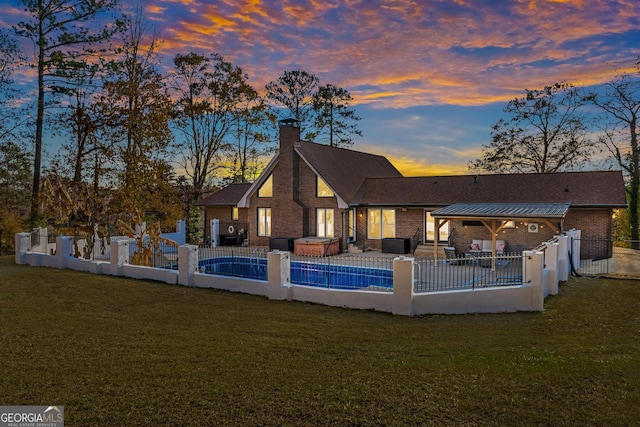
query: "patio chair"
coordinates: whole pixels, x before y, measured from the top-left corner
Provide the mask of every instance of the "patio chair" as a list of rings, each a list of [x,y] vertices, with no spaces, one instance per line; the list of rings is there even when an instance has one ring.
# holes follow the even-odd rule
[[[465,260],[462,256],[462,255],[458,253],[455,247],[444,247],[445,256],[447,264],[454,265],[461,265],[465,264]]]

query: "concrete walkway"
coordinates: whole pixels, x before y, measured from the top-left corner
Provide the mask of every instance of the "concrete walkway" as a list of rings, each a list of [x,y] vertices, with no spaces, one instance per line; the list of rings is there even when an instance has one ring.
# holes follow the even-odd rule
[[[625,278],[640,279],[640,251],[627,248],[613,247],[613,256],[610,261],[609,268],[609,276],[616,277]]]

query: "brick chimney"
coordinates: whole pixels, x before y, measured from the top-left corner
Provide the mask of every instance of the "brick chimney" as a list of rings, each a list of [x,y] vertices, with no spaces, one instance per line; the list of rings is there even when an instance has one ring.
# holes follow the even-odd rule
[[[288,200],[298,200],[298,167],[298,156],[294,151],[296,147],[299,147],[300,141],[300,130],[299,121],[292,118],[279,121],[279,152],[278,156],[281,164],[281,171],[276,178],[278,182],[279,190],[282,194],[288,194]]]
[[[290,118],[279,121],[279,137],[280,153],[293,151],[294,147],[300,143],[300,122],[293,118]]]
[[[300,146],[300,124],[298,120],[291,118],[279,121],[279,150],[278,157],[279,161],[273,175],[274,196],[278,199],[273,211],[274,218],[279,218],[272,223],[272,232],[274,237],[303,237],[309,234],[305,225],[307,220],[304,206],[300,201],[300,186],[299,179],[300,157],[294,150]]]

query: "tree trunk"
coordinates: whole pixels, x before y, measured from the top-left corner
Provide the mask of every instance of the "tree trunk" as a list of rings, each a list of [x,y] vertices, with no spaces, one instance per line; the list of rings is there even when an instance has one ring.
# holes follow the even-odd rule
[[[30,223],[31,228],[35,227],[40,219],[39,199],[40,193],[42,144],[43,134],[44,108],[44,99],[45,95],[44,86],[44,46],[45,42],[44,37],[42,19],[39,23],[38,63],[38,90],[35,147],[33,170],[33,181],[31,198]]]
[[[630,189],[629,208],[631,231],[632,249],[640,249],[640,226],[639,222],[640,200],[640,150],[638,146],[637,133],[637,117],[633,115],[630,125],[631,151],[630,168],[631,176]]]

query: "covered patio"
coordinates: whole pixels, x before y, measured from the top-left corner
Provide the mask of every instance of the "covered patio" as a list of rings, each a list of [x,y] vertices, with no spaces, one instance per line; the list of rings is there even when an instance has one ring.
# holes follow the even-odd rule
[[[435,221],[435,235],[439,235],[440,229],[448,222],[452,220],[460,220],[479,221],[491,234],[491,268],[494,272],[496,268],[496,244],[498,233],[502,231],[510,221],[541,222],[548,226],[554,233],[558,234],[563,231],[563,222],[571,204],[567,203],[459,203],[435,210],[431,214]],[[434,258],[438,259],[438,242],[434,241]]]

